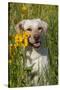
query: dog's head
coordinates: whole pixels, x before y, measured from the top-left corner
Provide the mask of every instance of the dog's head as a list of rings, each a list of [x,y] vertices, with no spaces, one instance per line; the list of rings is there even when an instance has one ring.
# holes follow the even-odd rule
[[[46,33],[47,32],[47,28],[48,26],[46,22],[39,19],[33,19],[31,20],[24,20],[20,22],[16,25],[16,32],[19,33],[20,33],[20,30],[23,30],[31,33],[31,35],[28,39],[30,44],[32,44],[35,48],[36,46],[36,48],[40,46],[40,40],[41,34],[42,32]]]

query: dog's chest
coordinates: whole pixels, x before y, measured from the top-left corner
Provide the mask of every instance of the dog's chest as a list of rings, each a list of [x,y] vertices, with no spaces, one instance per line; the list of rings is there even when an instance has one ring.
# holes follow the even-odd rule
[[[39,70],[40,73],[45,67],[47,67],[48,64],[48,53],[47,53],[47,50],[38,50],[38,51],[35,50],[33,49],[31,53],[29,51],[27,52],[27,67],[31,67],[32,66],[32,72],[37,71]],[[44,53],[41,52],[44,52]],[[44,53],[46,53],[44,54]]]

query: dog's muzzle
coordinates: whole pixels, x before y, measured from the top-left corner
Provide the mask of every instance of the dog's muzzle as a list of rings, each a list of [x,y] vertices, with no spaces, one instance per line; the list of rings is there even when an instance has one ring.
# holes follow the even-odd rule
[[[41,41],[36,39],[34,43],[31,43],[29,39],[31,38],[29,36],[28,40],[29,44],[36,48],[39,48],[41,44]]]

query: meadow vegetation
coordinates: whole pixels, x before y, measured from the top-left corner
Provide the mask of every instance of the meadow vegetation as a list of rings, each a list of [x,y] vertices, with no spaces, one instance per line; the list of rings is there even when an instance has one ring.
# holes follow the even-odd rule
[[[16,24],[20,21],[24,19],[28,19],[39,18],[47,22],[48,24],[48,29],[47,36],[45,36],[43,37],[44,41],[43,47],[47,47],[48,49],[49,58],[50,62],[50,69],[49,76],[47,76],[48,81],[49,79],[49,83],[50,85],[54,85],[58,84],[58,6],[54,5],[50,5],[34,4],[29,4],[9,3],[8,6],[8,18],[9,16],[8,21],[8,40],[9,38],[8,46],[9,52],[8,56],[9,54],[8,63],[8,86],[11,87],[18,87],[31,86],[31,82],[29,78],[28,79],[28,75],[31,71],[32,67],[30,68],[25,68],[26,56],[26,52],[25,47],[17,47],[15,46],[15,42],[14,40],[16,32],[15,29]],[[44,85],[43,81],[40,80],[41,85]]]

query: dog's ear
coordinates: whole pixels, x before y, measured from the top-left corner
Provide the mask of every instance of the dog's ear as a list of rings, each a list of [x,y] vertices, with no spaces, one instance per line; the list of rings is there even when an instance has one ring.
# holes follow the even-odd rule
[[[41,21],[42,29],[43,27],[43,32],[45,32],[46,33],[48,29],[48,25],[45,21]]]
[[[17,24],[15,28],[16,32],[16,33],[20,33],[21,30],[24,30],[24,26],[25,20],[24,20],[22,21],[21,21]]]

